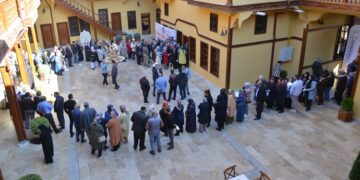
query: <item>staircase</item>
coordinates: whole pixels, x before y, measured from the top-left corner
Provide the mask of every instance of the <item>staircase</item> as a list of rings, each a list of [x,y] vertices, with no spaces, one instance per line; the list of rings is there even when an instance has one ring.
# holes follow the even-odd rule
[[[59,5],[67,9],[77,15],[78,17],[92,25],[97,29],[98,29],[111,36],[115,36],[118,32],[112,30],[111,26],[111,22],[103,22],[101,23],[99,19],[99,15],[86,7],[75,0],[54,0],[55,4]]]

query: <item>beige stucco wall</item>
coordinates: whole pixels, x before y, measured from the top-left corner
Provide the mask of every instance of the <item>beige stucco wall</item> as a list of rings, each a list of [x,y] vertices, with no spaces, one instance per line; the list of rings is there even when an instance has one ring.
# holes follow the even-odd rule
[[[285,0],[233,0],[233,4],[234,6],[245,5],[254,4],[267,3],[274,2],[287,1]]]

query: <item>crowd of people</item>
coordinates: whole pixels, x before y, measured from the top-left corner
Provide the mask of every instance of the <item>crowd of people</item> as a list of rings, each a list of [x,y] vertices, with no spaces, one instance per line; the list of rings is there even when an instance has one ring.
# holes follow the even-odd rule
[[[337,77],[334,99],[339,105],[347,88],[346,96],[350,96],[351,85],[357,68],[355,63],[350,64],[347,73],[340,71],[339,76],[323,67],[320,61],[316,61],[313,65],[313,75],[307,72],[300,76],[296,75],[289,79],[281,77],[281,61],[276,64],[271,77],[268,82],[261,74],[253,86],[248,81],[239,90],[221,89],[218,96],[214,100],[210,90],[205,90],[201,101],[197,106],[195,101],[189,97],[189,82],[190,74],[187,45],[181,46],[171,40],[136,41],[132,40],[119,42],[113,41],[91,41],[89,45],[81,46],[75,42],[71,45],[60,48],[55,47],[47,61],[46,56],[39,57],[37,64],[50,64],[53,71],[58,75],[62,75],[65,65],[72,67],[73,63],[78,64],[82,61],[90,61],[90,68],[95,70],[98,63],[104,78],[102,84],[108,86],[107,78],[109,73],[109,64],[112,64],[111,72],[112,80],[116,90],[120,87],[116,81],[118,74],[117,63],[135,59],[137,64],[150,67],[152,63],[152,85],[145,75],[139,79],[139,86],[143,93],[143,103],[149,103],[148,98],[151,87],[153,86],[152,96],[156,96],[156,103],[159,104],[162,95],[162,108],[158,112],[154,106],[149,107],[141,106],[140,110],[130,114],[124,106],[119,106],[119,113],[114,106],[109,103],[104,114],[90,107],[89,103],[84,103],[82,109],[80,104],[75,101],[73,95],[69,94],[66,102],[59,92],[54,93],[55,101],[53,105],[47,101],[45,96],[41,96],[41,92],[36,92],[36,96],[32,97],[29,91],[19,95],[19,99],[25,120],[25,128],[29,129],[31,123],[35,116],[35,112],[48,120],[49,124],[41,126],[41,136],[47,140],[46,146],[52,146],[51,133],[45,133],[51,130],[60,134],[65,127],[64,111],[68,116],[70,137],[75,136],[76,142],[85,143],[87,138],[91,147],[91,153],[101,157],[104,150],[110,148],[106,142],[110,141],[111,151],[115,152],[124,144],[128,143],[129,130],[133,131],[134,143],[132,149],[142,151],[146,149],[145,142],[146,132],[148,132],[150,144],[150,154],[161,153],[161,131],[169,140],[167,150],[174,149],[174,136],[178,136],[184,132],[191,133],[199,132],[204,133],[210,125],[212,120],[212,111],[214,110],[217,131],[222,131],[226,124],[230,124],[235,121],[241,123],[249,114],[249,105],[253,100],[256,107],[256,115],[254,120],[260,120],[265,104],[268,109],[276,109],[279,113],[283,113],[286,107],[295,113],[300,110],[299,104],[303,103],[307,111],[311,110],[312,104],[316,98],[319,105],[330,100],[330,91]],[[45,158],[47,163],[52,163],[53,153],[44,150]],[[56,112],[59,128],[55,123],[52,111]],[[170,67],[170,74],[167,78],[163,72]],[[176,105],[172,109],[169,103],[172,99]],[[120,56],[124,58],[119,60],[112,57],[115,52],[115,57]],[[187,107],[181,102],[187,99]],[[53,147],[44,147],[53,151]],[[180,98],[176,98],[179,91]],[[130,130],[130,120],[132,125]]]

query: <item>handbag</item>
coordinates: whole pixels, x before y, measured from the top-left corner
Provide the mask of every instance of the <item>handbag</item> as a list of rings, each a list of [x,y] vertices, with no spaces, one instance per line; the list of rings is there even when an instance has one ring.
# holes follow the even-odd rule
[[[102,143],[106,141],[106,139],[104,135],[103,135],[99,137],[98,138],[98,143]]]

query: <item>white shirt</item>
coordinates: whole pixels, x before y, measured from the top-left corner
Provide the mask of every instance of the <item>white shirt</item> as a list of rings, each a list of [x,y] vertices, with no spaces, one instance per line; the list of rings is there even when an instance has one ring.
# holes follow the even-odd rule
[[[295,96],[299,96],[301,94],[303,86],[303,84],[302,80],[296,80],[292,85],[290,89],[290,95]]]

